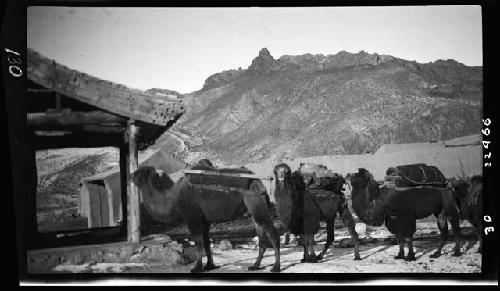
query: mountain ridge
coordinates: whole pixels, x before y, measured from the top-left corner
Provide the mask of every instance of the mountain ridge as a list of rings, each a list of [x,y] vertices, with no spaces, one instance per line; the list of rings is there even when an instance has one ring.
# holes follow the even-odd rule
[[[482,104],[482,67],[471,67],[450,59],[431,62],[423,64],[394,57],[361,51],[357,53],[339,52],[333,55],[305,54],[296,56],[284,55],[275,60],[267,48],[262,48],[247,69],[228,70],[211,75],[206,80],[202,89],[185,95],[183,98],[190,110],[182,116],[172,130],[181,130],[202,139],[202,144],[194,146],[193,150],[207,153],[227,163],[245,163],[287,157],[330,154],[357,154],[373,151],[384,143],[424,142],[431,140],[445,140],[479,132]]]

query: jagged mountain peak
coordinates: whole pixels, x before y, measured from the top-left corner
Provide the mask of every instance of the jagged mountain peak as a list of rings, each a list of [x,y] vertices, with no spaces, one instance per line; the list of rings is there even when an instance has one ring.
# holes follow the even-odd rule
[[[292,157],[331,154],[358,154],[375,150],[383,143],[407,143],[443,140],[474,133],[479,129],[482,104],[482,68],[458,65],[456,61],[444,60],[423,64],[387,55],[362,51],[351,53],[344,51],[331,55],[316,54],[286,55],[274,59],[267,48],[262,48],[248,69],[230,70],[215,74],[208,78],[203,89],[189,96],[191,111],[183,115],[176,126],[192,132],[193,136],[202,137],[204,141],[196,150],[210,153],[230,164],[244,163],[284,156]]]
[[[276,60],[266,53],[269,51],[263,49],[257,58],[252,63],[252,69],[257,62],[260,62],[259,69],[267,69],[272,71],[295,70],[310,72],[329,69],[361,65],[376,65],[398,59],[388,55],[380,55],[376,53],[371,54],[363,50],[362,50],[357,53],[353,53],[342,50],[335,54],[327,54],[329,55],[307,53],[299,55],[284,55]],[[264,65],[261,64],[264,63],[264,57],[266,61]]]
[[[263,48],[259,51],[259,55],[255,58],[253,59],[252,63],[248,69],[250,71],[263,71],[269,69],[273,64],[275,60],[274,59],[267,48]]]
[[[268,56],[272,58],[272,57],[269,51],[265,46],[264,48],[262,48],[259,52],[259,57],[268,57]]]
[[[328,55],[307,53],[298,55],[283,55],[277,59],[274,58],[266,47],[259,50],[259,54],[252,60],[252,64],[246,69],[228,70],[217,73],[210,76],[206,79],[202,90],[208,90],[240,79],[246,83],[249,79],[247,78],[258,78],[272,74],[283,74],[294,75],[300,73],[304,73],[309,74],[318,71],[323,71],[332,70],[350,67],[365,66],[372,66],[384,65],[395,70],[407,70],[414,72],[423,69],[435,79],[439,79],[439,83],[445,83],[456,82],[470,77],[470,71],[467,66],[452,59],[444,60],[437,60],[431,63],[421,64],[415,61],[411,61],[383,54],[373,53],[369,53],[363,50],[356,53],[349,52],[345,50],[338,51],[337,53]],[[482,79],[480,67],[476,67],[476,77],[472,78],[478,81]]]

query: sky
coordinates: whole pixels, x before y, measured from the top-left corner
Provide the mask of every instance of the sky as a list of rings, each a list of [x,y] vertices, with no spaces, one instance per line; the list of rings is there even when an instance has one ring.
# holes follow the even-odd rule
[[[481,6],[458,6],[333,7],[298,7],[184,8],[98,7],[29,7],[27,13],[27,43],[30,48],[66,66],[100,78],[138,89],[161,88],[187,93],[201,89],[206,78],[215,73],[230,69],[247,68],[263,47],[267,48],[275,59],[283,55],[318,54],[334,54],[343,50],[353,53],[363,50],[369,53],[385,54],[404,59],[425,63],[443,59],[454,59],[468,66],[482,66],[482,39]]]

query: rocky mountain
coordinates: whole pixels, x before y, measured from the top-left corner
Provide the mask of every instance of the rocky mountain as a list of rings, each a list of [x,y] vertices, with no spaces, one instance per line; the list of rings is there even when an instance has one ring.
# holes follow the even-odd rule
[[[201,90],[187,94],[183,97],[189,109],[173,128],[174,132],[197,138],[198,142],[189,146],[191,151],[209,153],[211,157],[229,164],[241,164],[266,160],[277,161],[284,158],[337,154],[357,154],[374,151],[383,143],[407,143],[446,140],[461,136],[478,133],[481,127],[482,99],[482,67],[471,67],[452,60],[440,60],[423,64],[386,55],[372,54],[363,51],[356,53],[341,51],[334,55],[308,54],[295,56],[285,55],[276,59],[263,47],[247,69],[228,70],[209,76]],[[165,137],[158,142],[168,142]]]

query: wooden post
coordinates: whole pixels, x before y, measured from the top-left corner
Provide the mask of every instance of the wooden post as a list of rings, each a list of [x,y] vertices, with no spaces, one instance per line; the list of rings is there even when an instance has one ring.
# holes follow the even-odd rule
[[[133,182],[130,175],[138,169],[138,156],[137,141],[138,127],[134,124],[134,120],[128,120],[128,134],[129,156],[127,175],[128,210],[127,227],[128,231],[127,232],[129,242],[140,242],[140,210],[139,191],[137,187]]]
[[[29,234],[31,237],[26,244],[27,248],[31,248],[35,247],[38,242],[35,238],[38,233],[37,210],[37,204],[36,199],[38,188],[38,175],[36,161],[36,150],[35,146],[28,141],[27,144],[28,151],[26,167],[20,167],[25,169],[23,169],[21,177],[23,177],[26,186],[30,191],[26,192],[27,196],[23,197],[23,207],[18,210],[22,209],[23,214],[23,220],[28,223]],[[31,138],[34,133],[30,132],[29,134]]]
[[[56,108],[56,112],[61,112],[62,107],[61,106],[61,96],[59,92],[54,93],[56,94],[56,100],[55,104]]]
[[[127,132],[125,132],[124,137],[124,142],[119,146],[120,152],[120,159],[119,163],[120,167],[120,182],[122,210],[121,215],[121,229],[122,233],[128,235],[128,204],[128,183],[127,178],[129,156],[128,151],[128,143]]]

